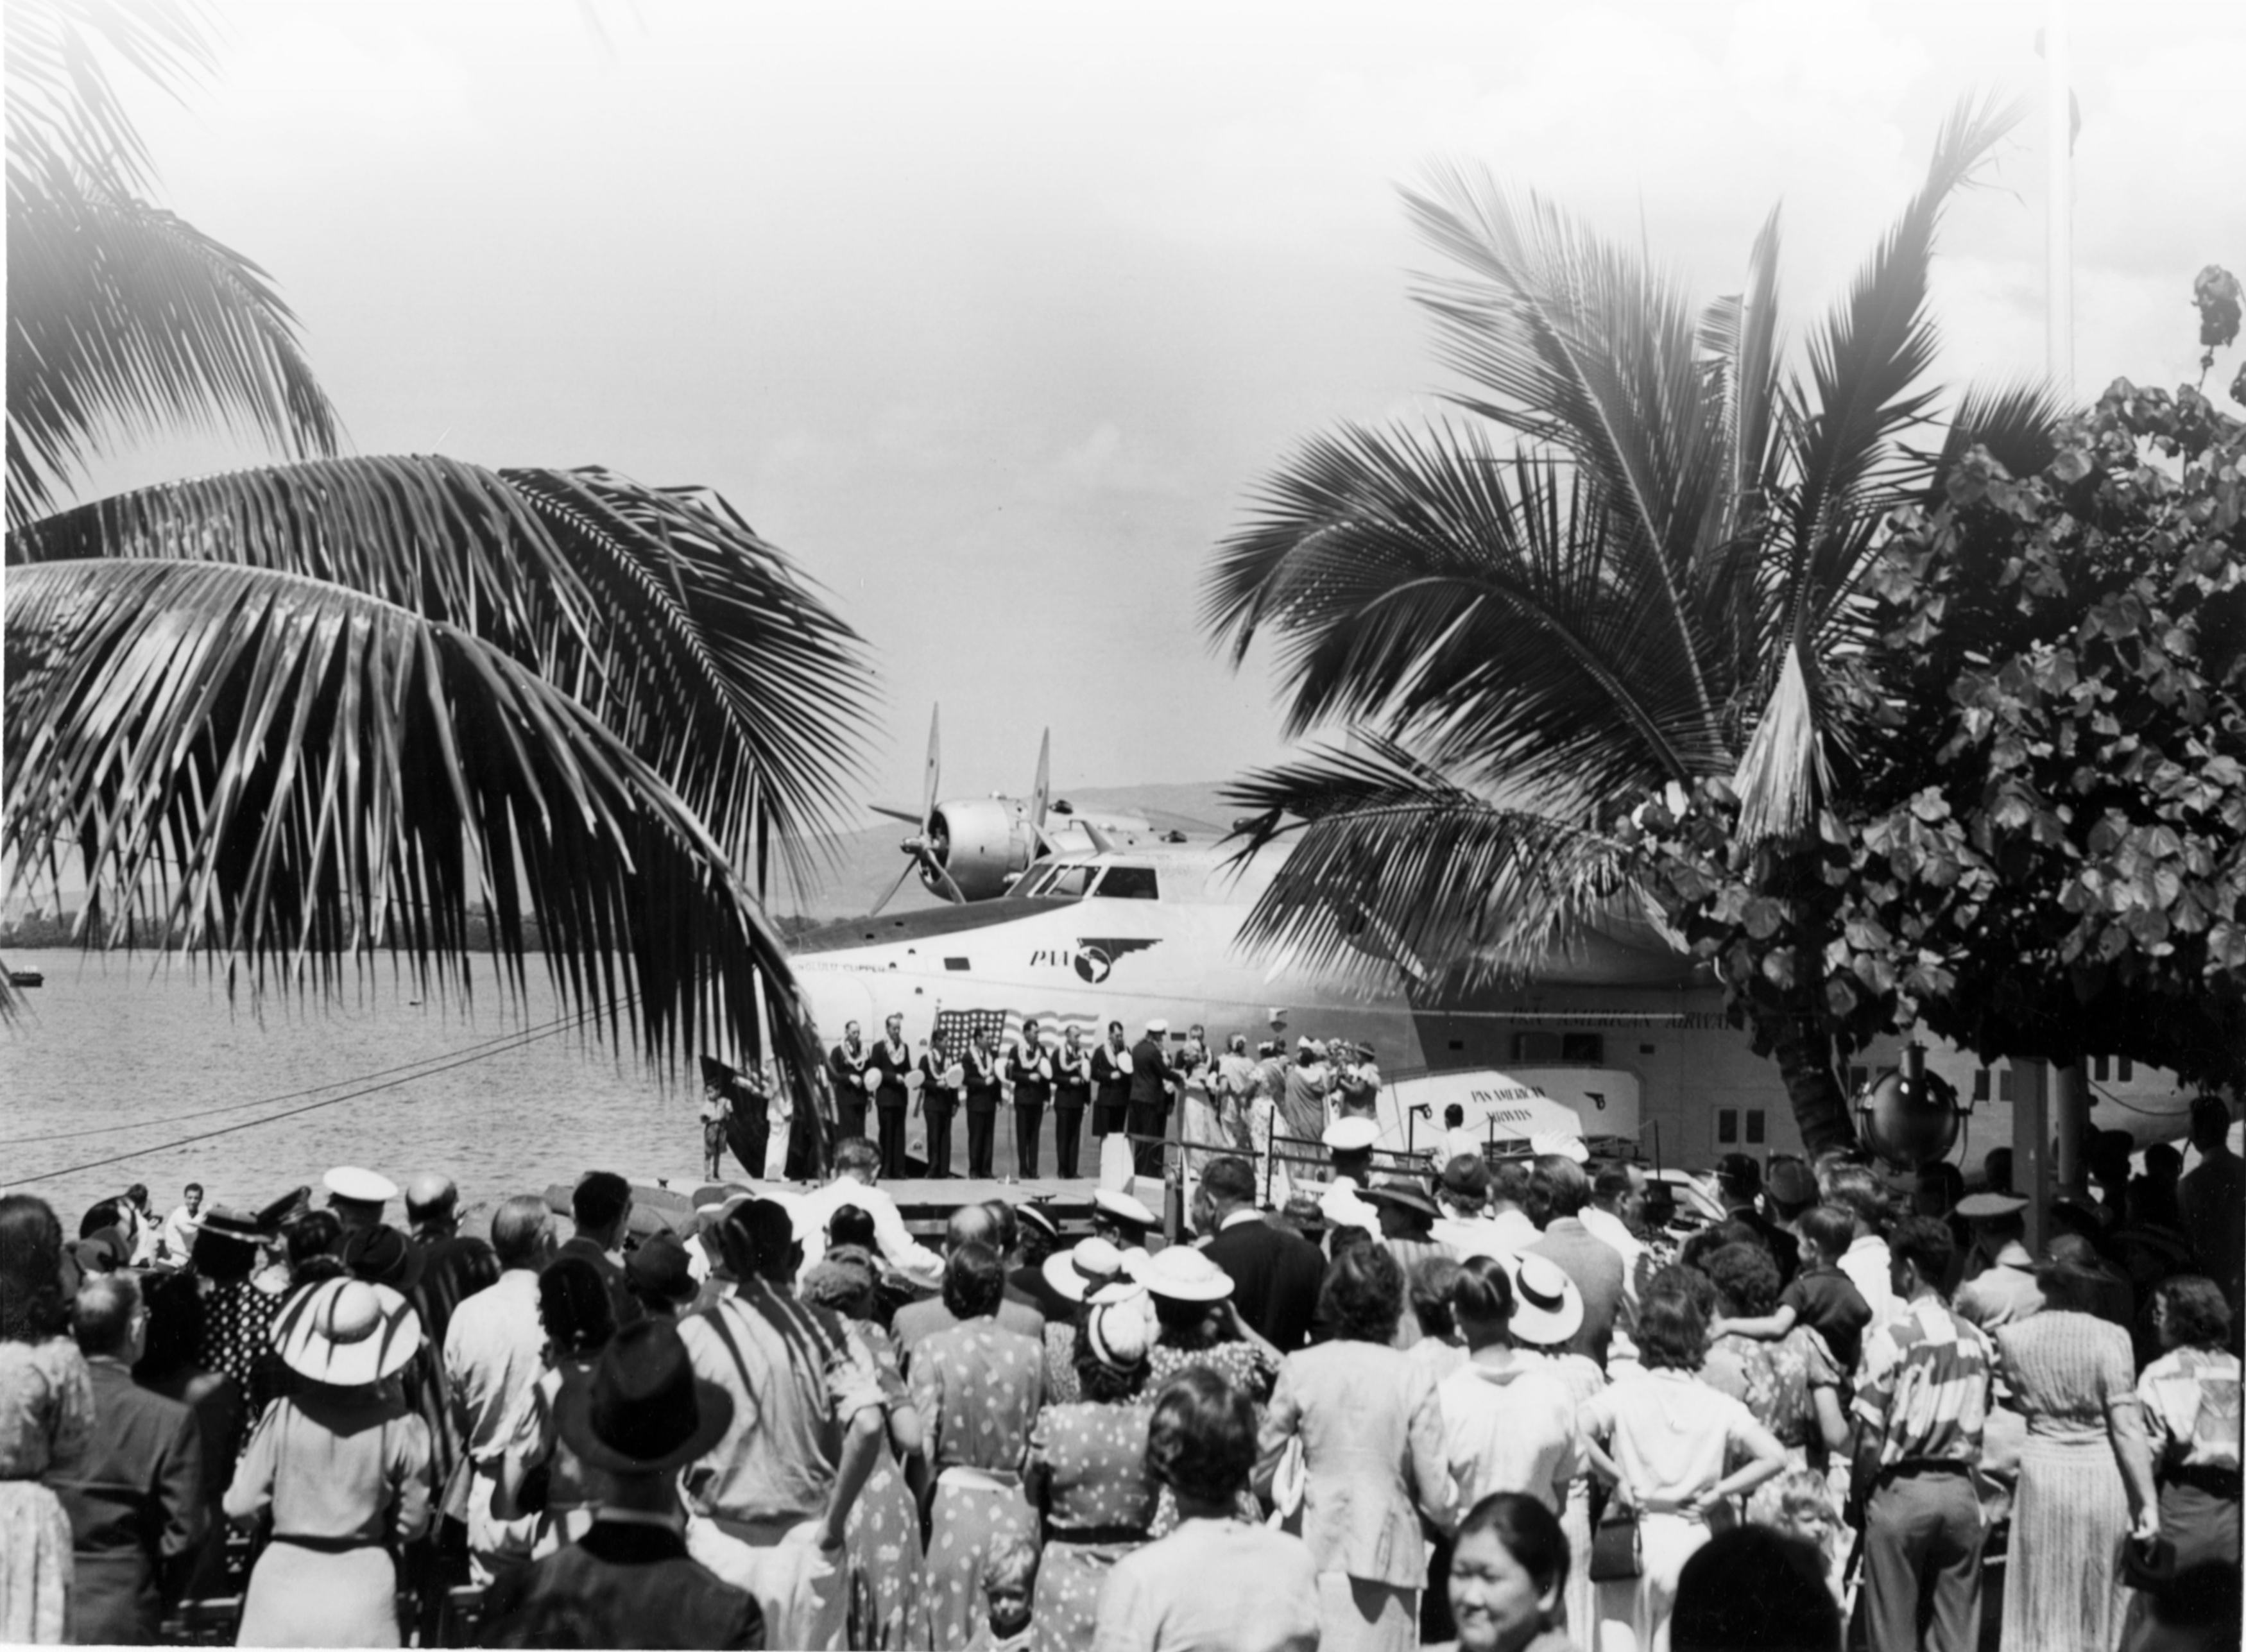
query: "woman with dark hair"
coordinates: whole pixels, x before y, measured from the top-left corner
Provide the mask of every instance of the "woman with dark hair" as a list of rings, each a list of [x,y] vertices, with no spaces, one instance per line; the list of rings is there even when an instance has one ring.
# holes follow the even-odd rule
[[[845,1532],[849,1560],[848,1645],[865,1649],[908,1646],[923,1586],[924,1556],[918,1513],[928,1480],[924,1431],[902,1377],[894,1343],[872,1318],[879,1274],[869,1250],[852,1244],[831,1244],[823,1260],[804,1275],[796,1289],[800,1301],[830,1310],[852,1322],[874,1356],[881,1390],[887,1445],[851,1509]]]
[[[1421,1519],[1446,1533],[1453,1517],[1453,1486],[1445,1455],[1440,1412],[1428,1368],[1391,1345],[1404,1303],[1402,1269],[1385,1247],[1352,1248],[1330,1266],[1322,1288],[1318,1318],[1331,1329],[1332,1340],[1287,1356],[1261,1432],[1262,1478],[1268,1485],[1290,1440],[1300,1438],[1305,1480],[1302,1528],[1317,1567],[1322,1645],[1331,1652],[1417,1646],[1419,1596],[1426,1581]]]
[[[548,1338],[544,1354],[546,1368],[517,1412],[512,1438],[506,1444],[492,1503],[493,1513],[500,1521],[538,1516],[531,1558],[540,1560],[575,1541],[590,1526],[607,1484],[601,1472],[582,1461],[562,1436],[556,1418],[563,1393],[589,1383],[602,1353],[617,1329],[608,1281],[596,1263],[582,1256],[563,1256],[548,1264],[539,1275],[539,1316]]]
[[[1455,1540],[1448,1584],[1449,1611],[1458,1628],[1457,1652],[1575,1652],[1575,1646],[1559,1625],[1562,1598],[1571,1560],[1569,1542],[1551,1510],[1537,1498],[1514,1492],[1499,1492],[1480,1499],[1461,1521]]]
[[[1739,1401],[1711,1387],[1697,1376],[1706,1352],[1707,1320],[1698,1301],[1674,1288],[1650,1288],[1642,1305],[1635,1337],[1642,1368],[1583,1404],[1577,1417],[1595,1474],[1613,1485],[1613,1498],[1637,1519],[1641,1563],[1637,1578],[1597,1583],[1598,1641],[1631,1637],[1626,1643],[1648,1652],[1664,1648],[1678,1579],[1685,1560],[1710,1537],[1709,1518],[1787,1466],[1784,1449]],[[1741,1458],[1746,1465],[1727,1474],[1727,1463]]]
[[[203,1506],[214,1510],[231,1480],[239,1451],[246,1440],[248,1421],[239,1385],[225,1374],[203,1369],[196,1359],[201,1333],[202,1307],[195,1279],[189,1274],[151,1271],[142,1276],[143,1301],[146,1314],[145,1349],[133,1372],[137,1385],[186,1404],[194,1417],[201,1446]],[[208,1591],[201,1586],[215,1578],[223,1562],[224,1522],[213,1520],[189,1569],[184,1598],[197,1598]]]
[[[1998,1327],[1994,1338],[2000,1372],[2026,1423],[2014,1502],[2010,1567],[2004,1594],[2003,1652],[2066,1645],[2107,1652],[2120,1645],[2129,1601],[2122,1571],[2124,1546],[2131,1535],[2157,1536],[2159,1518],[2128,1332],[2095,1312],[2106,1288],[2102,1269],[2064,1255],[2038,1269],[2045,1307],[2037,1315]]]
[[[1606,1373],[1589,1355],[1574,1350],[1575,1337],[1585,1313],[1581,1291],[1575,1282],[1552,1259],[1531,1254],[1520,1256],[1509,1269],[1514,1302],[1508,1325],[1508,1339],[1525,1361],[1540,1364],[1566,1387],[1572,1399],[1579,1437],[1581,1406],[1606,1389]],[[1570,1548],[1570,1570],[1564,1594],[1564,1621],[1588,1642],[1596,1621],[1596,1587],[1588,1575],[1591,1534],[1591,1477],[1587,1458],[1569,1482],[1559,1516]]]
[[[2152,1307],[2152,1323],[2164,1352],[2144,1370],[2137,1385],[2159,1488],[2159,1533],[2175,1547],[2177,1575],[2209,1562],[2236,1570],[2241,1551],[2242,1366],[2233,1349],[2233,1319],[2220,1287],[2211,1279],[2193,1275],[2171,1279],[2158,1288]],[[2131,1608],[2130,1646],[2150,1647],[2150,1601],[2141,1594]]]
[[[947,1263],[943,1300],[959,1322],[922,1339],[912,1350],[909,1385],[937,1474],[929,1519],[926,1641],[940,1652],[960,1652],[974,1636],[983,1615],[983,1577],[987,1559],[1025,1537],[1034,1540],[1037,1525],[1021,1478],[1033,1426],[1044,1398],[1043,1350],[1038,1341],[1000,1326],[996,1317],[1006,1286],[1003,1260],[990,1247],[971,1242],[953,1250]]]
[[[1175,1532],[1125,1555],[1113,1567],[1099,1595],[1092,1652],[1162,1652],[1166,1649],[1227,1649],[1228,1652],[1309,1652],[1321,1645],[1317,1575],[1310,1553],[1301,1540],[1236,1516],[1235,1509],[1256,1461],[1256,1436],[1252,1404],[1215,1371],[1195,1367],[1174,1377],[1157,1394],[1147,1424],[1147,1473],[1173,1495],[1183,1518]]]
[[[1101,1589],[1116,1563],[1147,1541],[1157,1491],[1147,1472],[1148,1412],[1140,1400],[1148,1375],[1148,1335],[1142,1302],[1133,1300],[1091,1306],[1075,1333],[1079,1403],[1046,1405],[1032,1433],[1026,1480],[1031,1501],[1042,1512],[1045,1548],[1036,1582],[1030,1645],[1033,1652],[1079,1652],[1092,1642]]]
[[[70,1639],[73,1541],[69,1519],[59,1499],[44,1481],[71,1471],[83,1452],[95,1417],[90,1373],[70,1331],[62,1229],[51,1207],[33,1196],[0,1197],[0,1642],[61,1642]]]
[[[232,1377],[242,1387],[248,1414],[255,1422],[272,1398],[290,1385],[290,1378],[275,1356],[269,1331],[282,1300],[258,1287],[251,1277],[259,1259],[259,1241],[251,1218],[222,1207],[207,1206],[192,1242],[190,1272],[199,1281],[203,1307],[203,1332],[197,1356],[201,1365]]]

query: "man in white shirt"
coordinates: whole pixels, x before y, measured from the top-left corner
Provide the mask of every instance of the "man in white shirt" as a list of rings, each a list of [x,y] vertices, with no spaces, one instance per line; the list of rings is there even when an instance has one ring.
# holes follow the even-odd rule
[[[1848,1250],[1836,1261],[1839,1269],[1850,1280],[1872,1310],[1872,1326],[1877,1326],[1901,1305],[1893,1289],[1890,1250],[1877,1225],[1886,1211],[1886,1193],[1876,1174],[1865,1166],[1843,1163],[1827,1173],[1821,1193],[1824,1202],[1837,1205],[1851,1213],[1856,1234]]]
[[[1355,1226],[1379,1238],[1382,1229],[1376,1208],[1358,1195],[1371,1179],[1371,1150],[1379,1135],[1376,1121],[1358,1116],[1338,1117],[1324,1128],[1321,1139],[1329,1151],[1333,1172],[1331,1184],[1319,1200],[1320,1210],[1329,1226]]]
[[[155,1259],[174,1267],[184,1267],[192,1255],[194,1241],[202,1224],[201,1213],[205,1190],[200,1183],[190,1182],[183,1191],[183,1203],[166,1218],[158,1234]]]
[[[503,1522],[492,1515],[491,1504],[515,1410],[543,1372],[546,1335],[539,1316],[539,1274],[554,1255],[556,1237],[543,1199],[520,1195],[503,1202],[493,1217],[490,1238],[502,1270],[498,1281],[462,1299],[453,1310],[441,1351],[446,1389],[469,1477],[464,1501],[472,1577],[485,1585],[502,1572],[528,1563],[538,1517]]]
[[[1592,1178],[1592,1202],[1577,1214],[1587,1231],[1621,1254],[1624,1266],[1623,1302],[1608,1355],[1610,1376],[1617,1364],[1633,1366],[1637,1363],[1633,1337],[1640,1303],[1639,1285],[1646,1247],[1627,1226],[1630,1206],[1636,1196],[1629,1173],[1618,1165],[1603,1165]]]
[[[789,1207],[797,1240],[804,1247],[803,1268],[805,1272],[822,1260],[827,1245],[827,1228],[835,1211],[846,1205],[856,1205],[873,1218],[877,1242],[886,1261],[916,1281],[926,1284],[941,1282],[943,1259],[913,1238],[891,1196],[877,1186],[881,1170],[881,1150],[863,1137],[846,1137],[835,1144],[834,1178],[828,1183],[791,1201]]]
[[[1485,1157],[1486,1139],[1484,1135],[1469,1129],[1465,1125],[1464,1109],[1460,1104],[1453,1103],[1446,1105],[1443,1118],[1444,1130],[1437,1152],[1436,1167],[1439,1172],[1457,1158],[1463,1156]]]

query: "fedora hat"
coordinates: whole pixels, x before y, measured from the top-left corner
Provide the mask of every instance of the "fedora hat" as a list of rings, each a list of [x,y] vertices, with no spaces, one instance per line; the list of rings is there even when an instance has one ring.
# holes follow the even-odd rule
[[[289,1370],[310,1380],[337,1386],[362,1386],[402,1370],[422,1344],[422,1331],[418,1315],[400,1292],[354,1277],[327,1281],[289,1299],[273,1320],[269,1336],[279,1357]]]
[[[723,1386],[696,1376],[676,1325],[664,1318],[637,1321],[620,1330],[603,1350],[588,1379],[563,1386],[555,1405],[555,1424],[563,1441],[586,1465],[606,1472],[652,1473],[671,1469],[704,1455],[722,1438],[733,1418],[733,1403]]]
[[[653,1237],[628,1254],[624,1264],[628,1284],[635,1296],[674,1303],[691,1302],[699,1290],[685,1247],[677,1238],[667,1234]]]
[[[1508,1329],[1515,1340],[1540,1347],[1555,1347],[1567,1342],[1581,1327],[1584,1315],[1583,1297],[1573,1280],[1555,1262],[1544,1256],[1525,1255],[1519,1258],[1513,1269],[1515,1306]]]
[[[1208,1302],[1223,1300],[1232,1295],[1235,1287],[1232,1277],[1199,1249],[1186,1245],[1170,1245],[1138,1268],[1136,1277],[1150,1294],[1175,1301]]]
[[[1422,1188],[1410,1182],[1392,1181],[1379,1184],[1360,1190],[1358,1197],[1371,1202],[1390,1204],[1421,1214],[1430,1220],[1440,1218],[1442,1212],[1433,1200]]]

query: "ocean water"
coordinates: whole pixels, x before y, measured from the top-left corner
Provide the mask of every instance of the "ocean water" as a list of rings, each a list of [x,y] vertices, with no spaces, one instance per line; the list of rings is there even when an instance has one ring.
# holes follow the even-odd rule
[[[201,1181],[213,1202],[256,1206],[344,1163],[371,1166],[400,1183],[428,1169],[452,1174],[471,1207],[563,1182],[596,1166],[688,1189],[701,1180],[698,1075],[684,1070],[665,1083],[630,1049],[606,1048],[566,1020],[536,959],[529,961],[526,998],[514,1003],[489,968],[476,972],[473,1003],[412,1001],[417,990],[384,965],[334,1002],[269,997],[261,1010],[186,964],[146,955],[92,956],[72,951],[14,951],[10,966],[44,969],[46,984],[24,993],[31,1014],[20,1026],[0,1029],[0,1190],[36,1192],[54,1204],[71,1234],[85,1206],[142,1180],[160,1213],[175,1207],[187,1180]]]

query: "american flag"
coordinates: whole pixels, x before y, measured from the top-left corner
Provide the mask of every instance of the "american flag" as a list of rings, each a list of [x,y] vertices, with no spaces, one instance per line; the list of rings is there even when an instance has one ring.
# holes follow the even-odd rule
[[[1089,1049],[1104,1037],[1104,1021],[1098,1015],[1031,1010],[939,1010],[935,1017],[935,1030],[945,1035],[948,1048],[960,1050],[977,1030],[989,1032],[993,1049],[1002,1050],[1019,1039],[1024,1021],[1037,1020],[1042,1037],[1057,1044],[1071,1024],[1083,1030],[1085,1048]]]

